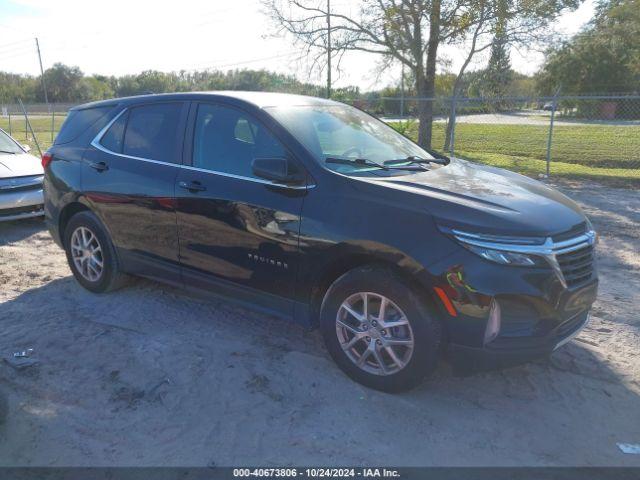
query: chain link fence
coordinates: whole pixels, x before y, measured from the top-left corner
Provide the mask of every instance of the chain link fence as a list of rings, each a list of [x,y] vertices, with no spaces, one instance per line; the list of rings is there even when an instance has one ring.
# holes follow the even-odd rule
[[[410,138],[418,140],[418,113],[421,107],[431,107],[433,116],[431,148],[458,157],[513,170],[534,177],[545,176],[595,180],[624,185],[640,185],[640,95],[628,96],[562,96],[550,97],[460,98],[442,97],[425,99],[384,97],[352,100],[351,104],[379,117]],[[0,127],[11,134],[19,142],[28,144],[37,152],[30,125],[41,149],[46,150],[52,143],[72,104],[25,104],[26,118],[19,104],[0,104]]]
[[[479,98],[445,98],[417,99],[381,98],[367,101],[357,100],[353,104],[381,118],[406,135],[416,140],[418,136],[418,114],[420,106],[427,104],[433,109],[432,148],[451,155],[512,170],[534,177],[549,176],[604,181],[627,185],[640,185],[640,96],[582,96]]]
[[[29,104],[24,104],[24,111],[19,103],[0,104],[0,127],[19,142],[29,146],[34,153],[38,154],[38,146],[44,152],[53,142],[58,131],[66,118],[68,110],[75,105],[71,103]]]

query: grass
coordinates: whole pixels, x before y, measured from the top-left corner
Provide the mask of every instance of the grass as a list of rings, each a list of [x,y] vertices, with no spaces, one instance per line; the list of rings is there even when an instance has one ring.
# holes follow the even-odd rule
[[[33,154],[37,156],[38,152],[36,145],[30,132],[25,124],[24,116],[11,115],[11,129],[9,127],[9,119],[5,117],[0,117],[0,127],[8,133],[10,130],[13,138],[20,143],[29,145]],[[51,116],[38,116],[29,117],[30,122],[41,148],[43,152],[52,145],[52,136],[51,131],[52,121]],[[56,114],[54,118],[54,139],[66,117],[66,115]]]
[[[621,184],[632,183],[636,185],[640,178],[640,126],[574,125],[554,127],[550,169],[551,176],[597,180]],[[455,128],[456,156],[516,171],[531,176],[536,176],[546,172],[546,150],[548,135],[548,127],[535,125],[476,124],[467,123],[459,123]],[[436,149],[444,144],[445,124],[434,123],[433,144]],[[411,138],[417,139],[417,123],[407,125],[391,124]]]
[[[551,176],[575,179],[588,179],[623,185],[637,186],[640,182],[640,126],[581,125],[577,126],[556,126],[554,130],[550,170]],[[536,125],[516,125],[459,123],[456,128],[456,156],[483,163],[512,170],[535,177],[546,172],[546,149],[549,127]],[[29,118],[43,152],[52,144],[51,116],[38,115]],[[11,115],[11,132],[17,141],[28,144],[37,156],[38,151],[30,133],[25,134],[25,122],[23,116]],[[445,123],[433,123],[433,144],[436,149],[444,144]],[[392,123],[393,126],[411,138],[417,139],[417,123]],[[54,135],[59,130],[66,116],[57,113],[54,119]],[[0,128],[9,131],[9,118],[0,117]]]

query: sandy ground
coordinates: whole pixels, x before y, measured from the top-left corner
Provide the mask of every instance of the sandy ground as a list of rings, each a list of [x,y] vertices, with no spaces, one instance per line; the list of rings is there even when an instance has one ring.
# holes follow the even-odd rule
[[[308,333],[298,326],[261,316],[228,303],[206,300],[145,280],[110,295],[96,295],[86,292],[72,279],[62,252],[55,246],[40,220],[0,225],[0,356],[8,357],[15,351],[33,347],[36,364],[19,370],[0,360],[0,407],[5,409],[0,427],[0,465],[74,466],[135,465],[203,466],[207,465],[372,464],[381,465],[640,465],[640,455],[622,454],[615,443],[640,443],[640,321],[636,310],[640,302],[640,198],[634,190],[618,190],[591,184],[564,184],[561,188],[582,203],[603,237],[599,246],[601,290],[590,326],[550,359],[502,371],[457,378],[445,363],[425,385],[407,394],[390,395],[368,390],[347,379],[328,358],[317,332]]]

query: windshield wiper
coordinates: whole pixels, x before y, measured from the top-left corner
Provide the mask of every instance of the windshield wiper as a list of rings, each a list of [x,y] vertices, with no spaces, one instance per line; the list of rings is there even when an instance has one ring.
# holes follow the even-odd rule
[[[414,156],[410,156],[403,159],[396,159],[384,161],[384,165],[392,165],[401,163],[418,164],[428,164],[433,163],[441,165],[445,165],[447,164],[446,160],[442,159],[424,159],[420,157]]]
[[[389,167],[371,160],[364,158],[350,158],[330,157],[325,158],[325,162],[329,163],[344,164],[350,165],[354,164],[362,166],[371,166],[387,170],[389,169]]]
[[[15,154],[18,152],[12,151],[0,150],[0,153]]]
[[[396,166],[386,165],[386,162],[382,163],[379,163],[369,159],[363,158],[350,158],[330,157],[325,158],[325,162],[330,163],[353,165],[365,167],[369,166],[379,168],[385,170],[417,170],[422,171],[425,169],[421,167],[409,166],[399,166],[401,165]]]

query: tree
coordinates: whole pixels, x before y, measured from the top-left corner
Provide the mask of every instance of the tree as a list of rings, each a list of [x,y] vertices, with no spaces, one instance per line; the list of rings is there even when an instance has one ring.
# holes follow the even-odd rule
[[[461,34],[466,23],[471,21],[470,14],[462,6],[462,2],[443,0],[363,0],[358,15],[352,16],[328,11],[324,1],[282,0],[264,0],[266,5],[277,25],[293,35],[296,39],[307,47],[309,53],[318,47],[322,52],[326,46],[326,18],[331,17],[332,44],[336,55],[340,56],[346,51],[355,50],[380,54],[388,60],[396,60],[408,67],[414,79],[416,93],[422,97],[434,97],[435,89],[437,50],[440,44]],[[431,142],[433,108],[432,101],[419,102],[419,142],[429,148]],[[319,53],[315,58],[319,61],[323,54]]]
[[[56,63],[44,72],[50,102],[68,102],[75,101],[79,98],[77,94],[84,76],[82,71],[76,66],[68,66],[61,63]]]
[[[113,98],[115,94],[109,78],[104,76],[95,75],[95,76],[84,77],[80,85],[80,89],[77,93],[80,100],[85,101],[100,100]]]
[[[457,45],[467,49],[468,53],[458,76],[459,79],[475,55],[490,46],[490,42],[485,42],[484,38],[491,33],[499,14],[503,15],[510,24],[505,30],[505,39],[535,35],[540,29],[566,8],[576,8],[581,0],[517,0],[513,1],[497,0],[362,0],[357,14],[349,15],[335,11],[328,11],[324,0],[263,0],[277,26],[290,34],[321,62],[325,55],[327,31],[326,18],[331,17],[331,33],[333,49],[338,58],[347,51],[359,51],[380,54],[387,63],[394,61],[405,65],[413,76],[417,96],[432,99],[435,93],[436,69],[439,49],[442,44]],[[433,101],[420,101],[418,105],[419,128],[417,141],[426,148],[431,148]]]
[[[542,93],[550,94],[561,84],[565,93],[579,94],[596,93],[640,93],[640,0],[614,0],[599,3],[595,17],[582,31],[559,47],[549,51],[544,65],[538,77],[538,88]]]
[[[38,79],[31,76],[0,72],[0,103],[13,103],[20,99],[26,102],[32,102],[36,100],[36,92],[41,92],[40,84]]]
[[[466,57],[460,68],[452,93],[454,99],[459,96],[466,70],[475,56],[479,53],[494,47],[497,41],[502,45],[498,48],[506,49],[508,45],[515,45],[526,48],[548,42],[553,38],[548,29],[549,24],[565,11],[577,8],[583,0],[561,0],[557,1],[539,0],[524,0],[518,1],[496,0],[492,2],[479,2],[481,15],[473,28],[466,38],[468,44]],[[446,129],[444,150],[449,150],[453,126],[452,117],[453,109]]]
[[[491,52],[487,68],[485,71],[485,76],[483,88],[483,96],[502,97],[506,95],[507,88],[512,79],[511,74],[512,73],[510,60],[509,45],[509,40],[507,36],[507,19],[503,14],[499,13],[498,14],[494,36],[491,47]],[[499,4],[498,8],[502,11],[506,11],[506,0],[502,0]]]
[[[78,67],[71,67],[61,64],[57,64],[45,72],[46,80],[51,83],[51,99],[55,102],[83,102],[110,98],[143,94],[148,92],[163,93],[185,91],[224,90],[245,90],[283,92],[319,96],[323,90],[321,86],[298,81],[294,76],[262,70],[232,70],[224,72],[216,70],[171,72],[149,71],[117,77],[100,75],[84,76]],[[0,103],[13,103],[20,97],[26,104],[42,100],[42,91],[38,77],[0,72]],[[360,90],[356,87],[335,88],[334,94],[335,98],[346,100],[360,97]]]

